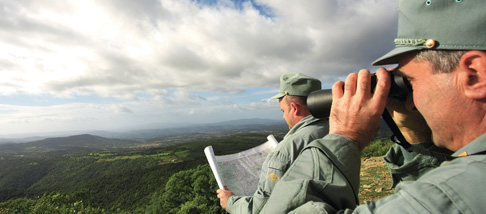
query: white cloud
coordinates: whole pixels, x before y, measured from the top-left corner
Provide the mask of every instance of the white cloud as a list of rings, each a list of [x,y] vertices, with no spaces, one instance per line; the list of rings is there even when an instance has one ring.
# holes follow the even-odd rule
[[[222,0],[214,4],[205,4],[190,0],[145,0],[139,1],[121,0],[95,1],[37,0],[0,1],[0,95],[49,95],[76,100],[77,96],[86,95],[121,99],[119,103],[105,104],[101,107],[116,112],[129,112],[133,115],[160,115],[153,112],[163,111],[172,112],[165,119],[182,115],[206,115],[220,113],[218,117],[228,113],[249,111],[258,114],[257,106],[267,110],[266,105],[257,101],[235,104],[233,95],[257,88],[267,91],[278,87],[279,75],[289,72],[301,72],[321,79],[326,86],[350,73],[368,67],[373,60],[391,48],[396,32],[396,1],[382,0],[308,0],[304,1],[254,0],[258,7],[248,2],[238,5],[228,0]],[[57,121],[79,121],[88,118],[110,120],[104,114],[80,104],[62,106],[66,112],[55,112],[56,105],[42,109],[25,109],[21,106],[15,106],[15,110],[23,114],[9,114],[10,121],[24,122]],[[218,95],[200,96],[198,92],[213,93]],[[28,110],[39,114],[31,114],[24,115]],[[53,112],[46,116],[41,112]]]
[[[219,5],[212,7],[199,5],[193,1],[183,0],[143,1],[136,3],[129,1],[60,1],[14,1],[4,2],[0,46],[2,50],[1,72],[6,74],[3,83],[11,83],[1,91],[6,94],[17,92],[25,93],[80,94],[100,94],[104,96],[114,96],[157,89],[177,88],[183,90],[238,92],[252,86],[275,85],[275,78],[286,72],[302,72],[320,76],[330,76],[348,73],[358,66],[367,66],[372,59],[384,52],[380,47],[388,43],[394,33],[395,14],[393,1],[380,0],[312,1],[292,1],[262,0],[257,3],[270,7],[276,16],[271,18],[261,15],[258,10],[248,5],[240,10]]]

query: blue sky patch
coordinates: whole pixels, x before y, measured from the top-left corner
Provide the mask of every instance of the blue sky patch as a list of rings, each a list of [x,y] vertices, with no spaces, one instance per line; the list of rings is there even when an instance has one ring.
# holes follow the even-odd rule
[[[257,3],[253,0],[233,0],[231,1],[235,4],[231,5],[238,10],[242,10],[244,6],[243,7],[244,4],[250,2],[253,7],[259,11],[261,15],[270,18],[274,17],[271,8]],[[223,3],[219,0],[195,0],[198,4],[210,6],[216,6],[220,3]]]

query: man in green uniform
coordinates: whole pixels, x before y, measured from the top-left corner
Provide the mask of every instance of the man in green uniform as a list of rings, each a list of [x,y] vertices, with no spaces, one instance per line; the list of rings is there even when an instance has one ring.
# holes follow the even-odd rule
[[[317,79],[299,73],[283,74],[280,79],[280,90],[278,94],[272,97],[272,99],[279,99],[280,108],[283,113],[283,117],[287,123],[290,130],[283,139],[271,153],[267,157],[263,165],[257,189],[253,196],[236,196],[229,190],[217,190],[221,205],[225,209],[230,213],[259,213],[261,209],[272,192],[274,185],[279,182],[281,177],[306,145],[315,139],[323,138],[328,132],[328,124],[327,119],[319,119],[312,116],[307,108],[306,99],[310,92],[321,89],[321,82]]]
[[[394,72],[407,78],[413,88],[413,95],[408,97],[406,107],[410,109],[415,108],[420,112],[431,130],[431,139],[436,146],[452,151],[454,159],[446,162],[422,175],[415,181],[404,181],[399,183],[394,194],[379,200],[367,203],[356,208],[336,206],[336,201],[352,198],[351,194],[337,196],[325,188],[334,186],[342,179],[324,178],[319,180],[299,179],[284,179],[299,171],[293,169],[323,164],[318,158],[325,156],[330,160],[348,159],[356,154],[350,151],[345,153],[339,152],[348,147],[364,148],[370,141],[378,126],[380,116],[387,104],[390,81],[388,71],[380,67],[377,71],[378,82],[374,93],[370,92],[370,71],[362,70],[357,74],[350,74],[345,82],[337,82],[333,87],[333,103],[331,111],[329,135],[322,140],[317,140],[311,143],[333,145],[337,148],[323,152],[315,147],[305,148],[301,154],[276,186],[263,211],[267,213],[285,212],[298,213],[333,213],[337,212],[352,213],[484,213],[486,206],[482,197],[486,191],[486,186],[482,183],[486,178],[486,30],[486,3],[480,0],[399,0],[399,14],[398,37],[395,41],[396,48],[376,61],[373,65],[398,64]],[[344,171],[354,170],[360,167],[355,165],[345,165]],[[360,178],[355,175],[346,177],[352,181]],[[317,182],[328,184],[315,187]]]

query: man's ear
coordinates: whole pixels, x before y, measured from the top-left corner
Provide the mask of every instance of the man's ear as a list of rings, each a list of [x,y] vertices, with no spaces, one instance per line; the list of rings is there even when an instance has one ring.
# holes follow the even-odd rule
[[[290,103],[291,110],[293,110],[295,115],[298,115],[300,112],[300,107],[297,103],[293,102]]]
[[[461,71],[460,75],[460,80],[463,84],[465,96],[472,99],[486,99],[486,52],[473,50],[475,51],[467,51],[461,58],[459,65]]]

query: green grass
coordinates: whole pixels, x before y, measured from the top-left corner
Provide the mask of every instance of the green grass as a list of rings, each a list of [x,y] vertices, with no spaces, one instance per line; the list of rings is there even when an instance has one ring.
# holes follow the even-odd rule
[[[114,153],[95,153],[95,155],[102,157],[111,156],[117,155]]]
[[[159,153],[148,155],[146,156],[151,157],[159,157],[163,156],[161,157],[166,156],[168,156],[173,152],[171,151],[167,152]]]
[[[181,151],[178,151],[174,153],[175,155],[176,156],[180,158],[183,158],[188,156],[190,152],[189,150],[185,150]]]
[[[38,148],[39,147],[34,146],[30,146],[32,147],[27,147],[24,149],[29,150],[34,150]]]

